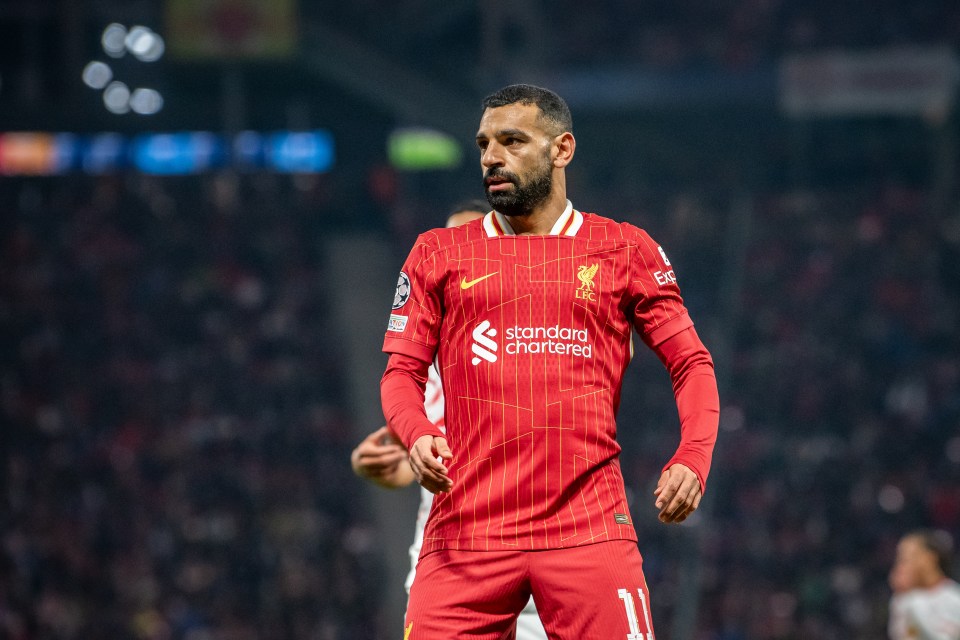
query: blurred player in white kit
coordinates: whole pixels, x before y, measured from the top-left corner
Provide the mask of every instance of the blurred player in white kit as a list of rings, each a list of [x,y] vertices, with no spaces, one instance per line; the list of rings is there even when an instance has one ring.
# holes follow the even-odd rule
[[[944,532],[920,530],[905,535],[898,543],[896,557],[889,579],[893,594],[890,604],[889,633],[891,640],[960,640],[960,585],[949,577],[951,549],[950,536]]]

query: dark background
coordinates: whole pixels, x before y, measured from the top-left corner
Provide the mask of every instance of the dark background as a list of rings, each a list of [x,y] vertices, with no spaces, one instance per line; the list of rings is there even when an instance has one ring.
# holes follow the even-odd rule
[[[351,474],[348,454],[363,434],[381,425],[376,386],[384,362],[379,346],[396,271],[418,231],[440,224],[453,202],[483,195],[473,138],[482,97],[508,82],[531,82],[557,89],[572,105],[578,148],[567,186],[575,207],[642,225],[666,248],[699,331],[715,357],[721,390],[721,433],[701,513],[680,528],[658,524],[650,496],[661,466],[677,444],[677,418],[667,375],[650,353],[639,352],[627,376],[619,418],[623,458],[659,638],[679,640],[870,639],[885,637],[889,568],[898,536],[920,526],[960,535],[960,214],[957,195],[956,43],[960,41],[960,4],[933,0],[853,2],[757,0],[602,2],[363,0],[345,3],[299,1],[290,55],[177,57],[166,5],[154,0],[4,0],[0,5],[0,130],[109,133],[327,129],[336,141],[336,163],[328,173],[293,175],[225,167],[193,175],[158,177],[129,168],[92,176],[76,168],[56,176],[4,175],[0,184],[0,637],[16,639],[360,639],[399,637],[404,596],[401,586],[417,491],[381,492]],[[873,54],[919,47],[954,59],[947,101],[894,110],[859,107],[811,116],[784,109],[781,66],[790,55]],[[456,168],[413,172],[392,168],[385,151],[389,133],[406,126],[427,126],[454,136],[464,155]],[[108,61],[119,79],[160,89],[165,107],[156,115],[112,114],[79,76],[92,59]],[[108,23],[144,24],[167,38],[168,54],[153,64],[104,56],[99,35]],[[220,1],[226,12],[208,28],[233,25],[244,2]],[[888,96],[910,88],[913,76],[888,85]]]

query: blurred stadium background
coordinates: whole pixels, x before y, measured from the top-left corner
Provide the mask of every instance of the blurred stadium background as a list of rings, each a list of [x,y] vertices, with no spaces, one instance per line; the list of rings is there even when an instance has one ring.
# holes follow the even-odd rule
[[[960,535],[960,218],[956,105],[960,4],[944,0],[732,0],[672,1],[276,0],[4,0],[0,5],[0,487],[0,637],[16,640],[356,640],[398,637],[417,491],[382,492],[353,477],[347,457],[356,440],[381,424],[377,385],[385,360],[379,351],[396,272],[417,231],[440,224],[453,202],[483,195],[472,141],[482,96],[511,81],[543,84],[566,96],[573,110],[579,150],[568,185],[576,207],[642,225],[667,247],[698,325],[717,361],[723,411],[713,474],[702,512],[681,528],[658,525],[650,497],[660,466],[678,439],[669,379],[655,358],[643,356],[631,365],[618,421],[659,637],[668,640],[876,639],[885,637],[888,568],[898,535],[921,525]]]

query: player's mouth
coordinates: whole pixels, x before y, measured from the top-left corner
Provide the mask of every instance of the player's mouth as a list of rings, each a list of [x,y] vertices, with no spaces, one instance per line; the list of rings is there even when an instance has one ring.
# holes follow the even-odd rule
[[[513,181],[508,176],[497,174],[489,175],[484,179],[484,183],[488,191],[501,191],[506,189],[513,185]]]

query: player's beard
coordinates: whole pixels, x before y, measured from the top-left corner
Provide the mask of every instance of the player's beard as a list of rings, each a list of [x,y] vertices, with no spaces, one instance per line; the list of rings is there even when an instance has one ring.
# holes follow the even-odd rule
[[[491,192],[485,182],[485,193],[488,203],[497,211],[506,216],[522,216],[529,215],[535,207],[546,200],[552,189],[552,164],[547,154],[541,163],[532,169],[526,180],[521,180],[517,174],[495,167],[487,171],[484,178],[499,177],[507,180],[515,186],[512,190]]]

